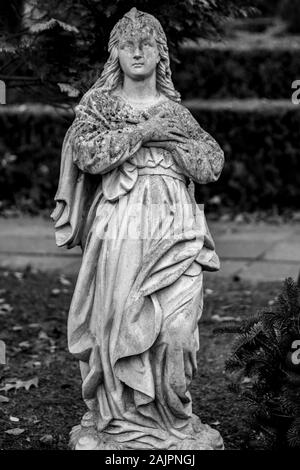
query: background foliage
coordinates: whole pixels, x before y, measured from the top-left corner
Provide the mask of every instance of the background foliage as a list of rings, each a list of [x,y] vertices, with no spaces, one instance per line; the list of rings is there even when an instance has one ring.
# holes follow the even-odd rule
[[[21,112],[13,112],[0,114],[0,133],[2,137],[0,141],[0,211],[12,206],[16,206],[22,210],[34,213],[41,209],[51,208],[53,204],[53,197],[56,191],[59,173],[61,147],[64,135],[72,120],[72,115],[66,114],[47,111],[43,113],[39,107],[34,114],[30,108]]]
[[[205,105],[191,110],[198,120],[220,143],[225,152],[226,164],[218,182],[210,185],[197,186],[198,200],[209,201],[214,195],[219,197],[221,207],[230,207],[234,212],[245,211],[267,210],[275,208],[281,212],[286,208],[299,209],[300,189],[299,157],[300,149],[299,135],[300,119],[300,110],[292,106],[269,107],[258,101],[243,108],[240,103],[225,106],[218,109]]]
[[[290,277],[285,282],[281,291],[274,304],[249,320],[245,320],[239,328],[225,328],[224,332],[238,332],[231,357],[227,361],[226,365],[229,372],[239,373],[237,381],[233,382],[233,390],[241,394],[240,380],[245,376],[251,385],[249,389],[242,392],[242,396],[250,407],[252,416],[252,425],[258,429],[263,437],[262,445],[269,449],[281,450],[291,448],[300,448],[300,365],[295,363],[292,358],[294,340],[298,341],[300,334],[300,291],[295,282]]]
[[[29,0],[33,7],[22,13],[20,0],[12,0],[11,5],[7,2],[1,7],[4,20],[6,28],[13,29],[12,22],[7,19],[14,16],[12,11],[17,11],[20,19],[17,30],[4,35],[0,39],[3,45],[2,64],[0,71],[0,78],[5,76],[9,87],[13,86],[26,87],[27,98],[35,95],[35,101],[50,102],[58,102],[81,95],[98,77],[107,57],[107,45],[110,32],[115,23],[133,6],[153,14],[160,20],[166,32],[173,61],[178,59],[179,45],[185,40],[199,37],[211,37],[216,38],[222,29],[222,22],[226,17],[241,16],[254,13],[254,5],[259,4],[261,0],[192,0],[175,0],[171,2],[164,0],[91,0]]]
[[[289,45],[279,44],[280,38],[275,45],[269,44],[262,47],[237,48],[233,43],[226,47],[186,47],[180,55],[181,63],[176,66],[174,72],[174,81],[184,99],[200,98],[205,99],[236,99],[265,98],[274,100],[291,99],[291,85],[295,80],[300,79],[300,40],[296,42],[293,48]]]
[[[293,34],[296,34],[300,33],[300,2],[297,0],[282,0],[279,4],[278,12],[282,19],[286,21],[288,26],[288,31]]]

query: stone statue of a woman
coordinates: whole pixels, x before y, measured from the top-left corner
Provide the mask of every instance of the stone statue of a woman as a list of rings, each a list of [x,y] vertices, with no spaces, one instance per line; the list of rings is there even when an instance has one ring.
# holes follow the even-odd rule
[[[113,28],[109,43],[109,58],[99,79],[84,96],[76,109],[76,117],[64,140],[59,187],[55,199],[57,204],[52,216],[55,222],[57,245],[71,248],[79,244],[83,251],[83,258],[69,313],[68,328],[69,351],[79,360],[82,377],[82,394],[89,410],[71,433],[71,444],[74,449],[223,449],[223,442],[218,432],[203,424],[192,412],[192,402],[188,388],[197,366],[196,353],[199,347],[198,324],[202,312],[203,270],[219,270],[219,262],[204,216],[187,187],[190,180],[203,184],[218,180],[225,156],[216,141],[200,127],[187,109],[180,104],[180,96],[172,84],[166,36],[157,18],[132,8]]]

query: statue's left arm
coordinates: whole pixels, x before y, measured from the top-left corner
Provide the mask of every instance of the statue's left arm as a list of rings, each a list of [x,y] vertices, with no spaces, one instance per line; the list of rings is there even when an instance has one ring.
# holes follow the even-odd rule
[[[199,184],[204,184],[216,181],[219,177],[224,165],[224,152],[214,138],[210,134],[203,130],[188,110],[180,105],[179,114],[180,121],[187,134],[187,139],[182,139],[182,141],[174,144],[172,153],[176,163],[183,171],[186,175]]]
[[[175,162],[185,175],[200,184],[204,184],[216,181],[220,176],[224,163],[224,152],[214,138],[208,133],[202,129],[187,108],[183,107],[181,104],[173,110],[173,115],[183,133],[175,139],[167,142],[160,142],[148,143],[149,146],[153,145],[159,147],[160,145],[171,152]]]

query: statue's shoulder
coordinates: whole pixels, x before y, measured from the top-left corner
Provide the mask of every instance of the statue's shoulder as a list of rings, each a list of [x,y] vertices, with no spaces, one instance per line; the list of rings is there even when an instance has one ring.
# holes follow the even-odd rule
[[[193,134],[193,136],[199,133],[200,128],[199,124],[187,107],[182,104],[179,102],[171,101],[170,99],[169,104],[169,110],[171,111],[172,115],[174,115],[179,118],[182,125],[185,128],[189,131],[189,134]]]
[[[89,113],[87,114],[93,113],[93,116],[100,115],[107,117],[111,115],[112,111],[115,107],[113,98],[111,94],[107,91],[100,88],[92,88],[86,92],[75,109],[76,113],[80,115],[80,112]]]
[[[80,105],[85,105],[92,104],[100,107],[107,104],[111,98],[110,99],[110,95],[107,91],[100,88],[92,88],[86,92],[83,96],[79,104]]]
[[[180,102],[176,102],[172,100],[168,100],[167,105],[172,113],[173,113],[182,118],[185,120],[192,120],[194,119],[189,109]]]

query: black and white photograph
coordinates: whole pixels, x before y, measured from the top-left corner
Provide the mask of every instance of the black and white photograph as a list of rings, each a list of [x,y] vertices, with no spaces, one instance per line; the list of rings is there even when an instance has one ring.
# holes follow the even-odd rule
[[[0,0],[0,449],[3,455],[29,455],[31,451],[62,455],[64,451],[100,451],[98,463],[131,468],[152,466],[199,468],[205,455],[230,455],[213,451],[282,452],[300,451],[300,0],[63,0]]]

